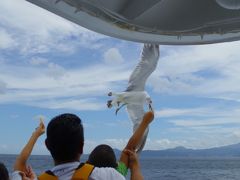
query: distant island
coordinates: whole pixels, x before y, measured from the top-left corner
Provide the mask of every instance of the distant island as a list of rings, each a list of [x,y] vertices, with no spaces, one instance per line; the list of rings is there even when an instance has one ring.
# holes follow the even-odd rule
[[[141,158],[157,158],[155,157],[169,158],[174,157],[172,158],[181,157],[193,157],[191,158],[198,157],[206,158],[209,157],[240,157],[240,143],[236,144],[214,148],[204,149],[189,149],[182,146],[177,147],[175,148],[163,150],[144,150],[141,154]],[[116,149],[115,148],[115,152],[118,157],[120,155],[120,151]]]
[[[186,157],[193,158],[220,158],[218,157],[225,158],[229,158],[234,157],[232,158],[239,157],[240,159],[240,143],[236,144],[234,144],[226,146],[219,147],[206,149],[194,149],[186,148],[182,146],[179,146],[174,148],[162,150],[145,150],[141,152],[141,158],[188,158]],[[121,153],[121,151],[117,149],[113,149],[117,157],[119,157]],[[16,156],[16,154],[0,154],[0,155],[7,156]],[[83,154],[82,157],[83,159],[87,159],[89,154]],[[50,156],[48,155],[40,155],[43,156]],[[37,155],[31,155],[34,156],[39,156]]]

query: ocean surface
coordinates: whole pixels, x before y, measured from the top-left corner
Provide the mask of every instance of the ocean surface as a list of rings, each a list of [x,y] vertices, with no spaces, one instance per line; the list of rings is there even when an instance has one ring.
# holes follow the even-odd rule
[[[144,176],[146,180],[240,180],[240,158],[141,158],[141,169]],[[54,165],[50,156],[46,156],[36,155],[31,157],[29,161],[36,173],[38,174],[50,168]],[[7,167],[10,173],[12,171],[12,167],[16,157],[15,155],[0,155],[0,161],[4,163]],[[86,161],[86,156],[82,157],[82,161]]]

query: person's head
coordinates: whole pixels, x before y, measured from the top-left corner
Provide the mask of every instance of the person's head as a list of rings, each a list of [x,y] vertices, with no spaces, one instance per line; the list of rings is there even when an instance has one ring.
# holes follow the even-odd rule
[[[0,162],[0,179],[3,180],[9,180],[9,174],[7,169],[4,164]]]
[[[90,154],[88,159],[88,163],[89,163],[95,166],[96,167],[109,167],[116,168],[117,166],[116,158],[115,154],[113,150],[110,146],[103,144],[102,145],[98,145]]]
[[[52,156],[55,162],[55,164],[59,164],[69,162],[78,161],[83,151],[84,140],[84,136],[83,127],[81,121],[81,119],[77,116],[73,114],[61,114],[61,115],[54,117],[50,122],[47,127],[47,137],[45,141],[46,145]]]

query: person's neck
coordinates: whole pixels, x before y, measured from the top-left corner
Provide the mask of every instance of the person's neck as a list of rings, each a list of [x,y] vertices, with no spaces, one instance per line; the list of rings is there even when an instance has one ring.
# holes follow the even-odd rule
[[[62,161],[54,160],[54,162],[55,166],[67,163],[78,162],[81,160],[78,158],[75,159],[67,161]]]

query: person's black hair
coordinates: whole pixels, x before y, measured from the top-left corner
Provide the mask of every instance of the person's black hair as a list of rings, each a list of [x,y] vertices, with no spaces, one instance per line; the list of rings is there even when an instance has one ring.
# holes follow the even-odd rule
[[[116,168],[117,166],[116,158],[115,154],[113,150],[109,145],[103,144],[102,145],[98,145],[90,154],[87,162],[95,166],[96,167],[109,167]]]
[[[61,115],[54,117],[50,122],[47,127],[47,132],[46,145],[52,156],[55,161],[60,162],[69,162],[74,161],[82,154],[84,141],[84,134],[83,127],[81,121],[81,119],[77,116],[73,114],[61,114]]]
[[[7,169],[4,164],[0,162],[0,179],[3,180],[9,180],[9,174]]]

